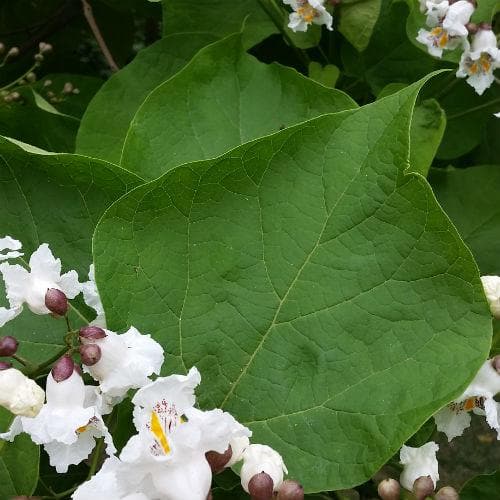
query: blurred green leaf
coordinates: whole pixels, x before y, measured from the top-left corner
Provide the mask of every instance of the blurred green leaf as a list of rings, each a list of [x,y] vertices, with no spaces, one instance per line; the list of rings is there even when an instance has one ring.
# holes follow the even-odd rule
[[[360,52],[366,49],[368,45],[373,31],[378,19],[382,5],[382,0],[348,0],[340,3],[338,12],[340,17],[339,30],[350,43]]]
[[[500,495],[500,471],[494,472],[496,473],[485,475],[480,475],[467,482],[460,491],[460,500],[489,500],[498,499]]]

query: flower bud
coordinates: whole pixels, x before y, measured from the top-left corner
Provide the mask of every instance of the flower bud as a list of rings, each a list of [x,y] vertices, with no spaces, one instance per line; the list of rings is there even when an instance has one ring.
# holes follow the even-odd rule
[[[92,366],[96,364],[101,358],[101,350],[99,346],[95,344],[84,344],[80,346],[79,351],[81,358],[82,363],[87,366]]]
[[[35,82],[37,77],[36,78],[36,74],[33,72],[29,72],[26,76],[26,80],[31,83]]]
[[[76,95],[80,94],[80,89],[78,88],[74,88],[72,92],[75,96]]]
[[[417,500],[423,500],[427,497],[432,495],[434,491],[434,484],[430,476],[421,476],[415,480],[413,487],[413,492]]]
[[[65,355],[56,362],[52,368],[51,372],[52,376],[56,382],[61,382],[68,379],[73,373],[74,369],[74,363],[72,359],[69,355]]]
[[[278,491],[277,500],[304,500],[304,491],[302,485],[296,481],[292,480],[285,480],[282,484]]]
[[[213,474],[221,473],[232,457],[232,449],[229,445],[224,453],[219,453],[214,451],[210,451],[205,453],[206,459],[210,466]]]
[[[17,352],[18,346],[18,341],[14,337],[10,336],[0,337],[0,356],[9,357],[13,355]]]
[[[492,365],[495,370],[500,374],[500,355],[496,355],[492,360]]]
[[[34,58],[36,62],[42,62],[44,60],[44,56],[42,54],[38,53],[34,55]]]
[[[378,488],[378,493],[379,497],[383,500],[399,500],[400,496],[400,492],[401,488],[399,483],[396,479],[388,478],[379,483]]]
[[[20,53],[19,48],[14,46],[15,47],[11,47],[7,53],[6,58],[10,58],[17,57],[19,54]]]
[[[79,333],[80,339],[82,342],[89,341],[98,340],[106,337],[107,336],[105,332],[102,328],[95,326],[90,325],[80,328]]]
[[[48,86],[52,85],[52,81],[49,79],[48,79],[44,81],[43,85],[44,87],[48,87]]]
[[[0,371],[8,369],[12,367],[12,364],[9,362],[0,361]]]
[[[466,24],[465,27],[467,29],[468,33],[473,35],[476,34],[479,28],[479,26],[475,23],[470,22]]]
[[[446,487],[443,487],[439,490],[438,491],[435,496],[435,500],[459,500],[459,495],[455,489],[453,487],[449,486],[444,486]]]
[[[68,94],[72,93],[72,92],[74,88],[73,84],[70,82],[66,82],[63,87],[62,93],[64,94]]]
[[[66,295],[61,290],[54,288],[49,288],[46,293],[45,298],[45,305],[50,311],[56,315],[60,316],[64,316],[67,312],[68,308],[68,303]]]
[[[10,97],[12,101],[17,101],[21,98],[21,94],[18,92],[16,91],[11,93],[10,92],[9,97]]]
[[[250,495],[252,500],[270,500],[273,498],[273,494],[274,484],[271,476],[264,472],[260,472],[251,478],[248,484],[248,491]]]
[[[53,49],[52,45],[48,43],[44,42],[40,42],[39,45],[39,50],[40,54],[45,54],[50,53]]]

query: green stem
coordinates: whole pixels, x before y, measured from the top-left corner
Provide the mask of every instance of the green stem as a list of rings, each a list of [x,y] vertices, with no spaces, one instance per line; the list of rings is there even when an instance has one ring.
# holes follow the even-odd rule
[[[0,87],[0,91],[6,90],[14,86],[36,68],[38,67],[38,63],[34,63],[25,73],[15,80],[6,85],[2,87]],[[4,64],[3,62],[2,65]]]
[[[500,98],[496,98],[481,105],[475,106],[477,107],[470,108],[462,112],[457,113],[453,115],[448,116],[448,120],[459,118],[468,114],[482,109],[487,108],[495,104],[500,103]]]
[[[327,55],[319,43],[317,47],[317,48],[320,54],[323,58],[326,64],[329,64],[330,62]]]
[[[89,479],[96,473],[102,453],[102,451],[104,443],[104,438],[99,438],[93,451],[88,475],[88,479]]]
[[[70,352],[70,349],[66,346],[56,354],[50,358],[46,361],[38,365],[33,366],[33,369],[28,371],[26,374],[32,378],[34,378],[43,373],[45,369],[49,367],[60,358],[66,354]]]

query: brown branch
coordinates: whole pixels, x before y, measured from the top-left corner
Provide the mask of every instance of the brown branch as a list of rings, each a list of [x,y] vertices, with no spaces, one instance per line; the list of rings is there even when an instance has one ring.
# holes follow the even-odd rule
[[[118,66],[114,60],[112,55],[108,48],[106,43],[101,33],[94,17],[92,8],[87,0],[82,0],[83,9],[84,15],[88,23],[99,46],[103,55],[111,70],[115,72],[119,70]]]

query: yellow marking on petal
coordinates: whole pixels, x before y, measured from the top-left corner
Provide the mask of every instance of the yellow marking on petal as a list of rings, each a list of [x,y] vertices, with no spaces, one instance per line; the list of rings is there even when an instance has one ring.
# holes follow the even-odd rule
[[[307,23],[311,23],[316,15],[316,10],[308,4],[308,5],[302,7],[298,7],[297,12],[302,19]]]
[[[472,398],[467,399],[464,404],[464,409],[465,411],[469,411],[476,407],[476,398],[472,397]]]
[[[87,425],[83,426],[82,426],[76,429],[76,433],[79,434],[80,434],[86,431],[88,427]]]
[[[477,62],[475,62],[470,66],[469,71],[469,73],[473,75],[477,73],[479,68]]]
[[[481,54],[481,56],[479,62],[484,72],[489,72],[491,68],[490,56],[487,54]]]
[[[169,454],[171,450],[168,440],[166,436],[158,416],[156,412],[152,412],[151,417],[151,431],[161,446],[165,454]]]

